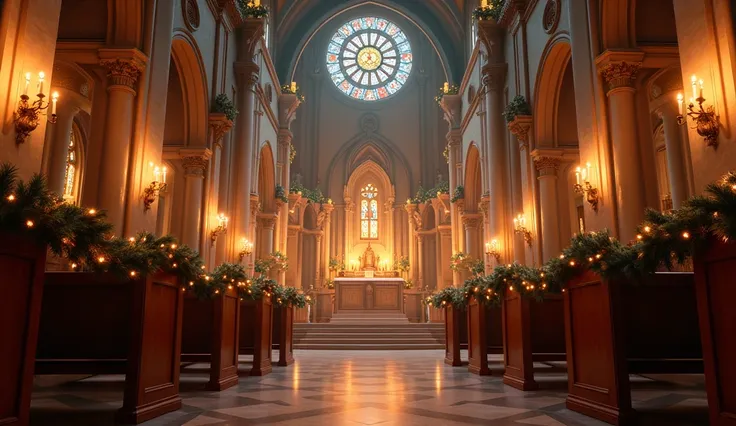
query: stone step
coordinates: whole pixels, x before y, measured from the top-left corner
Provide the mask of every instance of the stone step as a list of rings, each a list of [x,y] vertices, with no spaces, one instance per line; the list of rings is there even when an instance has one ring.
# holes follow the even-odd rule
[[[445,348],[444,344],[406,344],[402,343],[390,344],[386,343],[380,344],[353,344],[331,343],[322,344],[310,343],[303,344],[295,343],[294,349],[328,350],[430,350],[443,349]]]
[[[361,338],[342,338],[338,339],[330,338],[310,338],[296,339],[294,340],[294,344],[361,344],[386,345],[407,344],[438,344],[443,345],[444,341],[428,337],[393,339],[371,338],[367,339]]]

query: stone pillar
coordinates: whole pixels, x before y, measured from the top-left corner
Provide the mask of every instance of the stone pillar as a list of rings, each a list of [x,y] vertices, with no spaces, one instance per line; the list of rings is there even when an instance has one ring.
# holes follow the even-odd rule
[[[201,252],[199,245],[203,200],[204,179],[211,152],[209,149],[184,149],[180,150],[184,172],[185,185],[184,192],[183,219],[181,242],[196,250]]]
[[[479,219],[483,225],[483,234],[484,240],[482,245],[483,249],[483,258],[485,265],[485,270],[486,274],[490,274],[495,266],[500,263],[494,257],[485,255],[485,242],[489,243],[493,239],[490,234],[489,229],[490,196],[484,195],[479,203],[480,218]]]
[[[517,116],[508,126],[512,134],[515,135],[518,143],[520,171],[520,178],[521,208],[518,210],[512,210],[513,218],[518,214],[523,213],[529,223],[536,224],[536,202],[535,198],[536,186],[533,178],[534,174],[533,167],[529,151],[529,140],[531,136],[529,132],[533,123],[531,116]],[[534,252],[531,250],[531,256],[527,256],[527,244],[522,234],[514,233],[514,253],[515,261],[518,256],[522,264],[526,260],[528,264],[534,264]],[[513,146],[509,149],[516,149]],[[516,203],[513,208],[517,208]]]
[[[210,133],[212,138],[213,154],[210,175],[212,181],[210,206],[210,216],[222,213],[230,218],[232,213],[229,209],[229,174],[230,170],[229,163],[230,158],[229,151],[230,145],[226,137],[227,133],[233,126],[233,122],[227,119],[224,114],[211,113],[209,119]],[[217,238],[214,256],[210,263],[210,267],[233,259],[233,254],[227,255],[232,232],[228,233]]]
[[[528,131],[531,126],[531,116],[518,116],[513,122],[508,125],[509,129],[513,135],[509,145],[511,166],[511,188],[512,186],[511,201],[512,207],[511,211],[513,216],[524,211],[524,206],[523,199],[524,189],[522,183],[522,165],[521,152],[528,143],[527,141]],[[513,261],[520,263],[525,263],[526,251],[526,245],[522,235],[514,234],[513,243]]]
[[[100,64],[107,69],[108,84],[107,89],[108,96],[105,123],[105,133],[99,170],[98,206],[107,211],[108,220],[114,227],[114,232],[119,235],[123,230],[129,163],[129,156],[133,135],[133,126],[135,111],[135,102],[137,82],[145,66],[146,56],[136,49],[102,49],[99,53],[101,59]]]
[[[64,88],[58,87],[52,87],[50,93],[55,91],[60,93],[60,98],[57,110],[57,122],[51,126],[47,126],[47,138],[45,143],[50,144],[50,151],[48,154],[48,169],[47,174],[48,186],[51,191],[59,195],[67,195],[63,193],[65,184],[66,167],[70,137],[73,127],[74,118],[78,113],[82,109],[80,103],[89,103],[89,101],[83,98],[80,94]]]
[[[274,252],[274,233],[277,216],[273,213],[262,213],[257,216],[257,226],[260,231],[259,234],[260,239],[258,242],[258,252],[260,257],[264,258]]]
[[[506,211],[509,198],[508,189],[508,173],[507,164],[509,160],[506,151],[506,124],[503,117],[504,82],[506,71],[506,64],[489,64],[482,68],[484,85],[486,89],[485,102],[486,100],[487,122],[488,152],[485,156],[490,176],[485,177],[491,197],[491,202],[489,212],[489,233],[491,238],[498,239],[501,246],[502,255],[507,259],[510,253],[509,234],[509,223],[511,219],[507,217]]]
[[[254,236],[251,230],[251,195],[252,175],[255,165],[253,159],[254,155],[254,114],[255,96],[254,87],[259,78],[260,68],[254,61],[255,51],[261,40],[264,29],[264,21],[260,19],[246,19],[240,33],[238,58],[234,66],[238,86],[236,103],[239,114],[232,143],[232,182],[231,193],[233,197],[232,207],[233,211],[231,221],[233,252],[237,254],[240,240],[244,238],[254,241]]]
[[[320,231],[315,237],[316,242],[315,265],[315,273],[314,282],[315,280],[314,288],[319,289],[322,287],[321,282],[321,264],[322,242],[322,235]]]
[[[479,250],[481,244],[479,240],[480,235],[479,228],[482,219],[481,215],[468,213],[461,216],[465,234],[465,247],[464,251],[474,259],[482,259],[482,254]]]
[[[424,235],[420,234],[416,234],[417,250],[417,279],[415,284],[417,289],[422,289],[424,280],[424,243]]]
[[[418,213],[416,204],[408,203],[405,207],[408,217],[408,228],[409,232],[408,241],[408,255],[410,267],[408,272],[409,278],[416,281],[417,277],[414,273],[417,264],[416,243],[416,236],[417,226],[414,214]]]
[[[646,206],[640,155],[638,141],[635,79],[643,58],[643,53],[635,52],[616,52],[606,51],[596,61],[601,75],[608,86],[608,91],[611,143],[613,154],[616,190],[617,215],[620,240],[626,242],[633,240],[638,226],[642,221]],[[591,181],[594,187],[601,179],[594,179],[600,168],[595,167]]]
[[[325,280],[328,274],[329,268],[329,264],[331,252],[331,215],[334,210],[334,205],[331,203],[322,204],[322,208],[325,213],[324,220],[322,226],[324,237],[322,261],[323,266],[325,273]]]
[[[686,173],[682,140],[682,128],[677,124],[678,104],[674,101],[669,101],[661,106],[657,111],[658,115],[662,119],[666,148],[666,155],[670,188],[673,204],[673,208],[677,209],[681,207],[683,202],[688,198],[688,185]]]
[[[560,163],[559,159],[550,157],[538,157],[534,159],[536,167],[539,173],[539,193],[541,216],[542,256],[542,262],[559,255],[561,248],[560,243],[559,220],[557,181],[557,172]]]

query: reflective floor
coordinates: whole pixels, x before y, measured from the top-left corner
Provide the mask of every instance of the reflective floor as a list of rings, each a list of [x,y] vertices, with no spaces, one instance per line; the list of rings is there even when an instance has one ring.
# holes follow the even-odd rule
[[[274,367],[273,374],[263,377],[242,377],[238,386],[219,393],[201,390],[207,379],[206,366],[196,365],[188,367],[182,375],[181,395],[183,399],[183,409],[144,423],[145,426],[180,425],[319,425],[444,426],[474,424],[485,425],[598,425],[605,424],[565,409],[566,379],[563,366],[539,363],[537,376],[541,389],[533,392],[522,392],[501,383],[500,358],[492,358],[493,377],[479,377],[468,373],[466,367],[450,367],[443,364],[443,351],[296,351],[296,364],[289,367]],[[112,424],[115,410],[122,406],[122,376],[98,376],[61,385],[40,384],[33,393],[31,425],[51,425],[100,426]],[[657,376],[655,380],[639,376],[632,376],[634,406],[640,414],[640,425],[683,426],[707,426],[707,411],[702,376]]]

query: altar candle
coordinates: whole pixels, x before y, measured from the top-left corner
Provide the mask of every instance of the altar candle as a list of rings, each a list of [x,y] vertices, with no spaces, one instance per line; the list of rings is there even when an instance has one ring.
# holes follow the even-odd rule
[[[54,92],[52,96],[52,100],[51,113],[52,115],[56,115],[57,111],[57,103],[59,95],[58,92]]]
[[[702,99],[703,99],[703,91],[704,83],[702,79],[700,79],[699,82],[699,98]]]
[[[29,72],[30,73],[26,73],[25,78],[26,79],[25,84],[24,92],[23,94],[27,96],[31,78],[31,73]]]
[[[576,179],[576,183],[579,184],[580,184],[581,167],[577,167],[575,173]]]
[[[166,183],[167,172],[167,168],[164,166],[162,170],[163,170],[163,183]]]
[[[590,179],[591,171],[591,163],[587,162],[586,165],[585,180]]]
[[[483,8],[487,8],[488,6],[488,0],[481,0],[481,7]]]
[[[445,82],[443,88],[443,90],[445,94],[449,93],[449,83],[447,82]]]
[[[159,167],[155,167],[154,170],[154,180],[155,182],[159,182],[161,177],[161,172]]]
[[[681,115],[683,115],[683,94],[678,92],[677,97],[679,113]]]
[[[291,83],[291,87],[290,88],[292,93],[296,93],[297,89],[297,85],[296,82],[292,81]]]

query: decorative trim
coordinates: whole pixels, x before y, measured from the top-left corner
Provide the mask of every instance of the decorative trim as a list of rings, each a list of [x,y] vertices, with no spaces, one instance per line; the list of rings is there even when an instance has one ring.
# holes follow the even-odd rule
[[[548,0],[543,13],[542,22],[543,27],[546,33],[549,34],[553,33],[556,30],[560,20],[561,12],[561,0]]]
[[[104,59],[99,64],[107,69],[107,75],[110,86],[125,86],[134,89],[138,79],[143,71],[143,65],[134,60],[122,59]]]
[[[196,0],[182,0],[182,10],[184,21],[188,29],[193,32],[199,28],[200,24],[200,13],[198,5]]]
[[[536,168],[539,172],[541,176],[555,176],[560,164],[560,159],[551,157],[537,157],[533,159]]]

